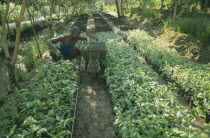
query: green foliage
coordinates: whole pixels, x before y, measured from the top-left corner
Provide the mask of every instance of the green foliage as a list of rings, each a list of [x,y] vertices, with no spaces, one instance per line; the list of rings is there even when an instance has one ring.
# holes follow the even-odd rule
[[[146,18],[150,18],[155,19],[160,22],[162,22],[165,27],[170,27],[174,29],[175,31],[187,33],[197,37],[200,40],[205,42],[209,42],[210,34],[210,21],[207,15],[201,13],[195,12],[189,12],[192,11],[192,6],[199,6],[198,1],[192,0],[188,1],[186,12],[187,13],[181,16],[181,17],[174,21],[173,22],[172,16],[173,18],[173,0],[165,0],[164,3],[165,7],[165,11],[161,11],[160,8],[160,0],[148,0],[150,1],[146,1],[146,5],[150,6],[145,8],[135,7],[134,5],[128,8],[124,9],[124,12],[127,13],[137,14],[137,16],[140,16]],[[183,4],[183,1],[179,0],[178,3],[178,12]]]
[[[160,10],[150,9],[144,9],[141,11],[141,15],[146,16],[144,17],[155,18],[161,18],[162,14],[161,16]]]
[[[67,14],[63,15],[63,17],[65,24],[69,23],[72,19],[72,15],[70,14]]]
[[[53,15],[52,20],[58,20],[58,16],[54,16]],[[50,16],[47,16],[47,20],[50,21]]]
[[[106,5],[108,6],[104,6],[104,10],[107,11],[111,10],[112,11],[116,10],[116,6],[114,5]]]
[[[21,26],[21,32],[30,28],[32,28],[32,25],[27,23],[23,23]]]
[[[200,17],[186,17],[184,18],[180,18],[176,20],[176,21],[172,23],[172,29],[173,27],[175,31],[177,31],[187,33],[197,37],[199,40],[204,41],[209,41],[210,35],[210,20],[208,19],[207,19]]]
[[[26,74],[23,68],[22,69],[21,63],[20,65],[16,65],[15,72],[16,77],[17,81],[24,80],[26,78]]]
[[[68,137],[71,133],[69,130],[70,125],[74,120],[72,113],[74,106],[74,95],[77,89],[78,71],[78,63],[75,61],[72,62],[68,61],[60,61],[56,63],[51,63],[43,64],[37,71],[36,69],[37,74],[28,87],[16,92],[15,95],[0,108],[0,137],[52,137]]]
[[[114,105],[114,110],[116,114],[116,119],[114,125],[119,135],[124,138],[157,137],[194,137],[207,136],[199,132],[195,132],[190,125],[194,118],[192,114],[190,114],[184,110],[182,108],[175,99],[170,96],[170,90],[164,85],[159,85],[157,81],[157,74],[153,72],[151,68],[139,58],[139,53],[129,48],[127,44],[123,42],[123,39],[119,35],[112,33],[98,33],[97,35],[100,41],[107,41],[107,45],[109,48],[107,55],[105,74],[106,80]]]
[[[36,42],[37,41],[31,40],[33,41],[28,41],[22,44],[21,44],[20,48],[21,47],[22,52],[24,56],[23,63],[24,64],[26,69],[29,71],[31,70],[31,69],[34,65],[35,61],[38,57],[39,56],[38,49]],[[45,43],[47,38],[45,37],[38,37],[38,41],[40,48],[41,52],[43,52],[45,47],[46,47],[46,44]]]
[[[15,43],[13,41],[7,40],[7,44],[9,49],[13,49],[15,47]],[[0,45],[0,55],[3,55],[4,54],[4,50],[3,43],[1,40]]]
[[[39,27],[43,28],[46,22],[47,21],[43,20],[41,21],[36,21],[35,24],[35,28],[38,27]]]
[[[136,47],[143,55],[147,57],[152,64],[159,68],[159,72],[160,70],[164,76],[173,81],[179,86],[180,86],[183,91],[183,94],[190,96],[191,100],[193,101],[193,105],[198,109],[202,111],[203,112],[199,115],[205,117],[209,115],[210,111],[210,104],[208,99],[210,98],[210,79],[209,81],[210,76],[209,72],[210,72],[209,68],[205,66],[199,64],[193,63],[188,58],[184,57],[180,57],[176,51],[177,50],[167,48],[167,47],[158,43],[144,31],[134,30],[135,31],[130,31],[128,34],[128,39],[132,46]],[[205,115],[202,114],[205,113]]]

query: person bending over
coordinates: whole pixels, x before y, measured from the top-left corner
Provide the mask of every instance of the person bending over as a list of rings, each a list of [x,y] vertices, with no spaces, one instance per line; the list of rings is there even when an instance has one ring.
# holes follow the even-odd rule
[[[73,26],[71,29],[70,34],[68,35],[60,36],[47,40],[47,45],[50,49],[51,51],[51,55],[55,61],[59,60],[59,56],[62,54],[64,58],[64,59],[68,59],[71,60],[81,55],[81,53],[77,47],[75,47],[75,43],[76,44],[78,40],[87,40],[85,41],[89,42],[89,38],[87,37],[81,37],[80,34],[81,31],[80,30],[77,26]],[[59,48],[54,45],[56,43],[57,43],[60,42],[60,46]]]

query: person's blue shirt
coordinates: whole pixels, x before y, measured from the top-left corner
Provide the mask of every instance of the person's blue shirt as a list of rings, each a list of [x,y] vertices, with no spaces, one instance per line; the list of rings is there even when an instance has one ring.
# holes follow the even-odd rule
[[[76,44],[72,44],[69,46],[65,45],[67,44],[64,44],[60,45],[60,47],[61,52],[65,53],[63,54],[68,54],[75,45]]]

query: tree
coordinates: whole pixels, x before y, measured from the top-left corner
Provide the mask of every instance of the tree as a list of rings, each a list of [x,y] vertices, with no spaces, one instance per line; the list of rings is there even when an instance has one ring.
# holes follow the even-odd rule
[[[39,57],[42,57],[42,54],[40,49],[40,45],[39,45],[36,33],[35,27],[34,14],[34,8],[33,4],[34,6],[33,1],[32,3],[28,3],[27,10],[31,23],[33,32],[37,47],[39,55]],[[29,5],[32,5],[32,9],[33,13],[32,11],[33,15],[31,15],[29,7],[31,6]]]
[[[161,0],[161,8],[159,9],[163,10],[164,6],[164,4],[165,0]]]
[[[203,9],[206,13],[208,10],[207,9],[209,1],[208,3],[208,0],[205,0],[204,9]]]
[[[13,84],[19,88],[20,88],[17,82],[15,75],[15,66],[17,59],[17,57],[19,53],[20,35],[20,27],[25,11],[27,0],[22,0],[21,9],[20,13],[16,22],[16,34],[15,47],[14,52],[12,58],[10,55],[9,50],[7,44],[7,35],[6,26],[6,22],[8,18],[10,4],[10,0],[7,0],[7,6],[5,11],[4,16],[2,20],[3,38],[3,42],[5,54],[5,61],[3,58],[2,61],[7,65],[8,71],[8,72],[11,84]]]
[[[181,6],[182,4],[181,8],[182,8],[180,12],[179,13],[178,15],[177,12],[177,8],[179,4],[179,1],[180,0],[174,0],[174,10],[173,19],[175,22],[176,18],[177,18],[181,16],[184,12],[187,7],[188,1],[189,0],[183,0],[183,3],[180,4]]]
[[[146,0],[140,0],[140,8],[143,9],[146,7]]]
[[[15,5],[13,9],[9,12],[7,20],[6,19],[8,33],[9,39],[11,34],[9,24],[9,19],[11,14],[15,9],[17,5]]]
[[[50,29],[49,27],[50,31],[50,37],[54,37],[53,25],[52,20],[53,8],[55,4],[55,0],[52,0],[50,4],[50,20],[49,25]]]
[[[121,1],[115,0],[116,9],[117,9],[118,18],[119,18],[123,15],[122,10],[123,12],[123,6],[124,0],[119,0]]]
[[[121,16],[119,7],[119,3],[118,0],[115,0],[115,3],[117,11],[118,18]]]

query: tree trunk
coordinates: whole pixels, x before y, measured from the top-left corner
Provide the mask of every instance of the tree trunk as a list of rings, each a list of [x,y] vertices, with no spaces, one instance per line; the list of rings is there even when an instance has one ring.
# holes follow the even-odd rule
[[[73,5],[69,2],[68,1],[68,5],[65,7],[67,11],[66,13],[68,14],[70,11],[70,7]],[[67,9],[67,7],[68,7],[68,8]]]
[[[35,27],[34,14],[35,16],[34,9],[34,5],[33,8],[33,17],[31,18],[32,20],[31,19],[33,26],[32,24],[33,29],[34,37],[35,35],[35,40],[36,42],[39,55],[40,59],[42,56],[42,54],[39,43],[38,42],[37,33],[36,35]],[[30,10],[29,13],[30,15]]]
[[[184,0],[184,4],[183,4],[181,12],[177,15],[177,12],[178,0],[176,0],[175,3],[174,14],[173,19],[175,22],[176,18],[179,18],[184,12],[187,6],[187,2],[189,1],[185,0]]]
[[[146,8],[146,0],[143,0],[143,9]]]
[[[115,4],[117,9],[118,18],[120,18],[121,14],[120,16],[120,12],[118,0],[115,0]]]
[[[58,17],[59,25],[60,27],[60,18],[61,10],[61,6],[59,4],[59,13]]]
[[[42,55],[38,41],[35,29],[35,25],[34,18],[33,19],[34,15],[34,10],[33,12],[33,18],[30,12],[29,8],[28,6],[27,11],[31,22],[33,33],[35,38],[35,42],[36,42],[39,55],[39,57],[42,57]]]
[[[7,32],[6,25],[8,14],[9,14],[10,0],[7,0],[7,5],[4,15],[2,19],[2,33],[3,43],[6,60],[7,59],[11,58],[10,57],[9,51],[7,43]]]
[[[10,83],[14,85],[19,89],[20,89],[20,87],[16,79],[15,72],[15,66],[12,65],[8,59],[8,64],[7,65],[9,77]]]
[[[23,0],[22,2],[21,11],[19,16],[16,22],[16,36],[15,45],[14,54],[12,59],[12,63],[11,63],[14,68],[17,60],[17,57],[19,53],[20,36],[20,30],[21,32],[20,28],[21,24],[25,11],[27,0]]]
[[[16,80],[15,75],[15,66],[12,66],[11,62],[10,61],[10,56],[8,47],[7,42],[7,34],[6,25],[8,14],[9,14],[10,0],[7,0],[7,5],[4,16],[2,20],[2,24],[3,36],[3,42],[5,54],[6,59],[5,61],[3,60],[8,69],[9,79],[11,84],[13,84],[19,88],[20,88]]]
[[[163,10],[164,6],[164,1],[166,0],[161,0],[161,8],[159,9]]]
[[[175,0],[174,3],[174,8],[173,21],[175,21],[177,13],[178,0]]]
[[[53,2],[51,5],[50,12],[50,21],[49,25],[50,29],[50,37],[54,37],[54,34],[52,26],[53,25],[52,22],[52,11],[53,13],[52,8],[54,7],[53,4],[54,6]]]
[[[120,3],[120,14],[122,17],[123,13],[123,0],[121,0]]]
[[[47,15],[45,13],[44,11],[43,13],[44,9],[43,11],[39,4],[38,4],[36,5],[39,11],[44,18],[46,22],[47,21],[48,22],[47,25],[47,26],[50,30],[50,26],[48,21],[47,19]],[[35,2],[35,4],[36,4],[36,3]]]
[[[139,4],[140,9],[144,9],[146,5],[146,0],[138,0],[140,1]]]
[[[7,32],[8,39],[10,39],[11,33],[9,25],[9,20],[8,22],[9,18],[9,16],[6,22],[7,28],[7,30],[8,34]]]
[[[7,24],[8,36],[10,40],[11,33],[9,25],[9,20],[11,13],[15,10],[16,6],[15,4],[15,7],[9,12],[7,22],[6,22]]]
[[[185,0],[184,3],[184,4],[181,11],[176,17],[177,18],[179,18],[184,12],[186,8],[187,4],[187,0]]]

